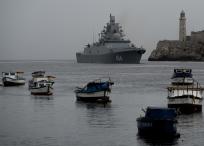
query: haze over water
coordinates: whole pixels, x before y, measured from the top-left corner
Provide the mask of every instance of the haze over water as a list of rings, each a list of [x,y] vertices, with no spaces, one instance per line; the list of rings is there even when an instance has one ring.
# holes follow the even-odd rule
[[[121,64],[78,64],[74,61],[0,61],[0,72],[5,71],[13,71],[20,70],[25,72],[25,76],[27,80],[31,79],[31,72],[38,70],[45,70],[47,74],[56,76],[54,87],[54,95],[50,97],[31,96],[28,90],[28,84],[20,87],[0,87],[0,146],[9,146],[13,145],[20,146],[59,146],[72,145],[76,146],[89,145],[112,146],[143,146],[154,145],[155,142],[142,139],[137,136],[137,129],[136,118],[144,114],[141,109],[150,106],[159,106],[166,107],[167,103],[167,92],[166,88],[170,82],[170,80],[174,68],[179,67],[188,67],[193,69],[194,78],[204,85],[204,63],[200,62],[148,62],[144,61],[140,64],[135,65]],[[76,102],[74,91],[74,87],[82,85],[94,79],[110,76],[115,83],[110,94],[112,102],[104,108],[103,105],[98,104],[82,103]],[[164,143],[155,143],[161,145],[176,145],[181,146],[204,145],[204,126],[203,113],[200,114],[184,115],[178,117],[178,130],[181,135],[180,139]]]
[[[164,39],[171,40],[178,40],[179,36],[179,15],[182,10],[184,10],[186,14],[187,35],[190,35],[190,31],[200,31],[204,29],[204,19],[202,19],[204,11],[203,7],[204,1],[200,0],[193,1],[191,0],[172,0],[168,1],[164,0],[156,0],[152,1],[148,0],[86,0],[32,0],[1,0],[0,3],[0,51],[0,60],[27,59],[41,60],[50,59],[75,59],[75,53],[83,50],[84,46],[98,39],[98,35],[103,29],[109,19],[110,12],[116,18],[116,22],[120,24],[122,27],[126,36],[138,47],[143,46],[147,51],[143,56],[143,58],[148,58],[152,50],[156,48],[157,42]]]

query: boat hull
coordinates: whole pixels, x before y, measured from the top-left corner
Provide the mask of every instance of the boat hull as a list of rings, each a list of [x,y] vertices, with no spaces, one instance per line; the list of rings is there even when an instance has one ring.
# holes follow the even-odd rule
[[[101,102],[99,101],[104,102],[109,102],[110,100],[108,95],[107,97],[107,91],[97,91],[99,92],[85,93],[76,93],[76,97],[78,101],[94,102]]]
[[[179,137],[179,133],[178,135],[177,130],[175,124],[177,123],[176,120],[172,120],[156,119],[152,119],[141,117],[143,118],[138,118],[137,121],[138,131],[138,135],[146,137],[175,137]]]
[[[187,104],[183,103],[185,104],[168,104],[168,108],[174,108],[180,113],[185,113],[183,114],[187,113],[185,114],[197,112],[202,112],[202,105],[194,104]]]
[[[181,95],[183,96],[169,97],[168,98],[168,108],[174,108],[180,113],[184,113],[185,115],[185,113],[189,114],[187,113],[201,112],[202,110],[202,102],[203,98],[199,97],[195,97],[191,95]]]
[[[53,94],[53,90],[52,87],[48,86],[44,86],[46,87],[32,88],[29,89],[32,95],[52,95]]]
[[[16,86],[25,85],[25,80],[23,79],[18,79],[20,80],[16,79],[8,78],[3,78],[2,80],[3,86],[7,87],[10,86]]]
[[[100,63],[115,64],[119,63],[120,64],[136,64],[140,63],[140,62],[142,55],[145,51],[141,50],[131,50],[129,51],[117,52],[113,53],[109,53],[105,54],[97,55],[96,54],[92,55],[87,54],[79,53],[76,54],[77,62],[80,63]]]

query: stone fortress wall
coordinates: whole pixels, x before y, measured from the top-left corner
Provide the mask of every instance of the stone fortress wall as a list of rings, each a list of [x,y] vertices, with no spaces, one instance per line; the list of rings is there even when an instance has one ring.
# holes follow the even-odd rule
[[[203,42],[204,44],[204,29],[203,31],[193,32],[191,32],[191,41],[196,42]]]
[[[204,31],[193,32],[192,31],[190,36],[185,36],[186,34],[186,30],[182,28],[186,28],[186,26],[181,26],[186,24],[185,23],[185,14],[183,10],[180,15],[180,17],[184,17],[184,18],[180,19],[180,24],[179,37],[180,40],[163,40],[158,42],[157,45],[156,49],[152,51],[152,52],[148,59],[150,61],[204,61]]]

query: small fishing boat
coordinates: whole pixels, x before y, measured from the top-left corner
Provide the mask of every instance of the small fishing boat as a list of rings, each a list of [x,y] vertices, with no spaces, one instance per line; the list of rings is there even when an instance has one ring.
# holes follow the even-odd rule
[[[192,73],[192,69],[186,69],[188,68],[184,69],[183,68],[179,69],[174,69],[174,71],[173,75],[171,79],[172,79],[172,85],[185,85],[183,84],[187,85],[190,85],[194,83],[194,81]]]
[[[145,110],[144,109],[145,115],[146,116],[137,118],[138,135],[140,136],[147,137],[158,137],[173,138],[181,136],[179,135],[181,134],[177,133],[177,129],[176,124],[177,124],[176,115],[176,110],[171,108],[150,107],[149,107]]]
[[[77,86],[75,92],[77,100],[79,101],[96,102],[110,102],[109,96],[108,95],[111,91],[111,87],[114,83],[109,79],[108,81],[101,81],[101,79],[97,79],[99,80],[95,80],[91,82],[90,82],[83,87],[82,88],[78,87]]]
[[[168,107],[171,108],[176,108],[179,113],[186,113],[201,112],[202,110],[203,91],[204,89],[194,78],[193,80],[192,70],[190,69],[174,69],[173,78],[172,76],[172,81],[171,85],[167,87],[168,93]]]
[[[2,72],[2,82],[3,86],[14,86],[25,85],[25,78],[23,78],[23,73],[25,72]]]
[[[45,71],[37,71],[32,73],[32,80],[29,81],[29,89],[32,95],[52,95],[53,93],[53,88],[54,80],[52,80],[56,77],[52,76],[45,76]]]

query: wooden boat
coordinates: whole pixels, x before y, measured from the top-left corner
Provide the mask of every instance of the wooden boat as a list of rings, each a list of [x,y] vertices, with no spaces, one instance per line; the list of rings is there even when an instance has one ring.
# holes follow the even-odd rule
[[[166,137],[170,138],[177,137],[181,136],[177,133],[177,129],[176,124],[177,124],[176,115],[176,110],[171,108],[150,107],[148,107],[145,112],[145,115],[146,116],[137,118],[138,135],[140,136],[147,137]]]
[[[167,86],[168,94],[168,107],[171,108],[176,108],[179,113],[186,113],[201,112],[202,110],[203,91],[204,89],[198,82],[193,79],[192,70],[190,69],[174,69],[174,73],[172,78],[172,82],[170,86],[168,88]]]
[[[25,78],[22,77],[23,72],[2,72],[2,82],[3,86],[16,86],[25,85]]]
[[[32,80],[29,81],[29,89],[32,95],[52,95],[53,93],[53,85],[54,83],[53,78],[56,78],[52,76],[45,76],[45,72],[43,71],[32,72],[32,78],[33,76]]]
[[[100,79],[98,80],[97,80],[90,82],[82,88],[78,87],[77,87],[75,91],[76,97],[78,101],[97,102],[109,102],[110,100],[108,95],[111,91],[111,87],[114,83],[111,81],[110,80],[106,81],[101,81],[101,79]]]

